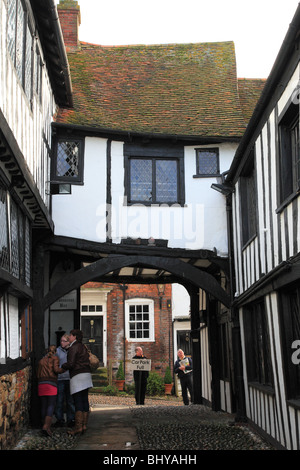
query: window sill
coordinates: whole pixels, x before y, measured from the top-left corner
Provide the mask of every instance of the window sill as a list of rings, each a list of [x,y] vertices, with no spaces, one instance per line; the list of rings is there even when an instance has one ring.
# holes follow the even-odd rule
[[[216,174],[199,174],[193,175],[193,178],[214,178],[222,176],[218,173]]]
[[[287,404],[292,407],[297,409],[300,410],[300,399],[289,399],[288,401],[287,399]]]
[[[125,340],[129,343],[153,343],[156,341],[153,339],[146,339],[138,338],[132,339],[128,338]]]
[[[124,206],[139,206],[144,207],[142,206],[149,207],[186,207],[186,205],[185,203],[177,202],[160,202],[142,201],[125,201],[124,204]]]
[[[248,386],[256,389],[271,396],[275,396],[275,392],[273,387],[266,385],[261,384],[257,382],[248,382]]]
[[[281,204],[275,211],[278,215],[279,214],[295,199],[300,195],[300,188],[298,191],[293,193],[284,200]]]

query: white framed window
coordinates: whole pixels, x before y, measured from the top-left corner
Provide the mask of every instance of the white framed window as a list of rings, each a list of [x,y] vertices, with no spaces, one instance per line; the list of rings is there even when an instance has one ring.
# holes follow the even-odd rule
[[[139,298],[129,299],[130,300],[125,301],[125,328],[126,337],[129,342],[154,342],[155,338],[154,329],[154,301],[150,299]]]
[[[99,304],[88,305],[84,304],[85,305],[81,305],[81,314],[84,315],[90,315],[92,314],[99,315],[103,313],[103,305]]]

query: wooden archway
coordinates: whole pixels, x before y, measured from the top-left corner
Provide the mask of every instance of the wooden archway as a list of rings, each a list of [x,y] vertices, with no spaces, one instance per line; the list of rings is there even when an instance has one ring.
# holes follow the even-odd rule
[[[64,295],[89,281],[96,279],[110,272],[123,267],[136,266],[136,265],[153,267],[166,270],[183,281],[204,290],[227,307],[230,307],[230,297],[211,274],[205,272],[178,259],[171,259],[165,257],[161,257],[138,255],[132,255],[128,256],[122,255],[120,256],[110,256],[106,258],[98,260],[91,264],[76,271],[76,272],[65,275],[63,281],[58,281],[42,300],[42,310],[45,311],[52,304]]]

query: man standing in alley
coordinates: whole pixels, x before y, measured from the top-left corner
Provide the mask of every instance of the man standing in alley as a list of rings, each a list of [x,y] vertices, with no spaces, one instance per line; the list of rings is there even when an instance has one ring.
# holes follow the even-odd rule
[[[139,405],[144,405],[145,396],[146,392],[148,376],[149,376],[149,372],[146,370],[144,371],[134,370],[133,374],[134,378],[135,386],[135,394],[136,404]],[[136,347],[135,351],[136,355],[132,358],[135,359],[148,359],[144,356],[143,352],[143,349],[140,347]]]
[[[174,366],[174,373],[177,374],[180,380],[182,392],[183,401],[184,405],[189,405],[188,390],[191,398],[191,402],[193,402],[193,395],[192,372],[192,360],[190,357],[186,357],[183,351],[180,348],[177,353],[178,358],[177,359]]]

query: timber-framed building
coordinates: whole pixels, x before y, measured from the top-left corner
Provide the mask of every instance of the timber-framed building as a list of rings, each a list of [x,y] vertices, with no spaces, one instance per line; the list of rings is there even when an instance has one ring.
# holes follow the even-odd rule
[[[116,334],[122,346],[115,360],[129,360],[141,335],[134,337],[138,322],[131,318],[132,336],[126,321],[126,308],[142,309],[143,346],[153,347],[155,339],[143,326],[155,324],[147,302],[136,294],[129,298],[125,285],[183,285],[190,297],[190,333],[194,366],[194,401],[236,414],[237,419],[248,419],[277,443],[286,448],[300,448],[297,392],[293,379],[300,372],[290,367],[286,345],[297,340],[290,325],[299,320],[298,280],[299,230],[297,173],[299,165],[299,101],[295,104],[295,83],[299,83],[299,9],[296,14],[268,81],[237,78],[233,42],[108,47],[79,41],[80,7],[77,1],[63,0],[56,6],[54,0],[0,0],[0,20],[3,32],[0,37],[0,76],[2,92],[0,98],[0,295],[1,355],[0,374],[2,383],[26,370],[19,387],[31,388],[32,407],[27,406],[25,392],[18,403],[24,423],[29,409],[32,422],[37,422],[35,366],[54,333],[53,318],[63,318],[66,330],[81,326],[80,298],[83,285],[117,285],[123,288],[124,316]],[[13,431],[18,431],[16,416],[1,413],[0,432],[3,448],[11,443]],[[254,360],[256,352],[264,351],[264,383],[257,380]],[[257,332],[264,330],[264,344],[257,344]],[[280,304],[285,306],[286,318],[281,320]],[[273,179],[278,182],[278,189],[268,183]],[[282,321],[289,326],[283,336]],[[162,306],[152,296],[159,312]],[[288,394],[282,380],[288,380]],[[5,432],[8,421],[12,433]]]

